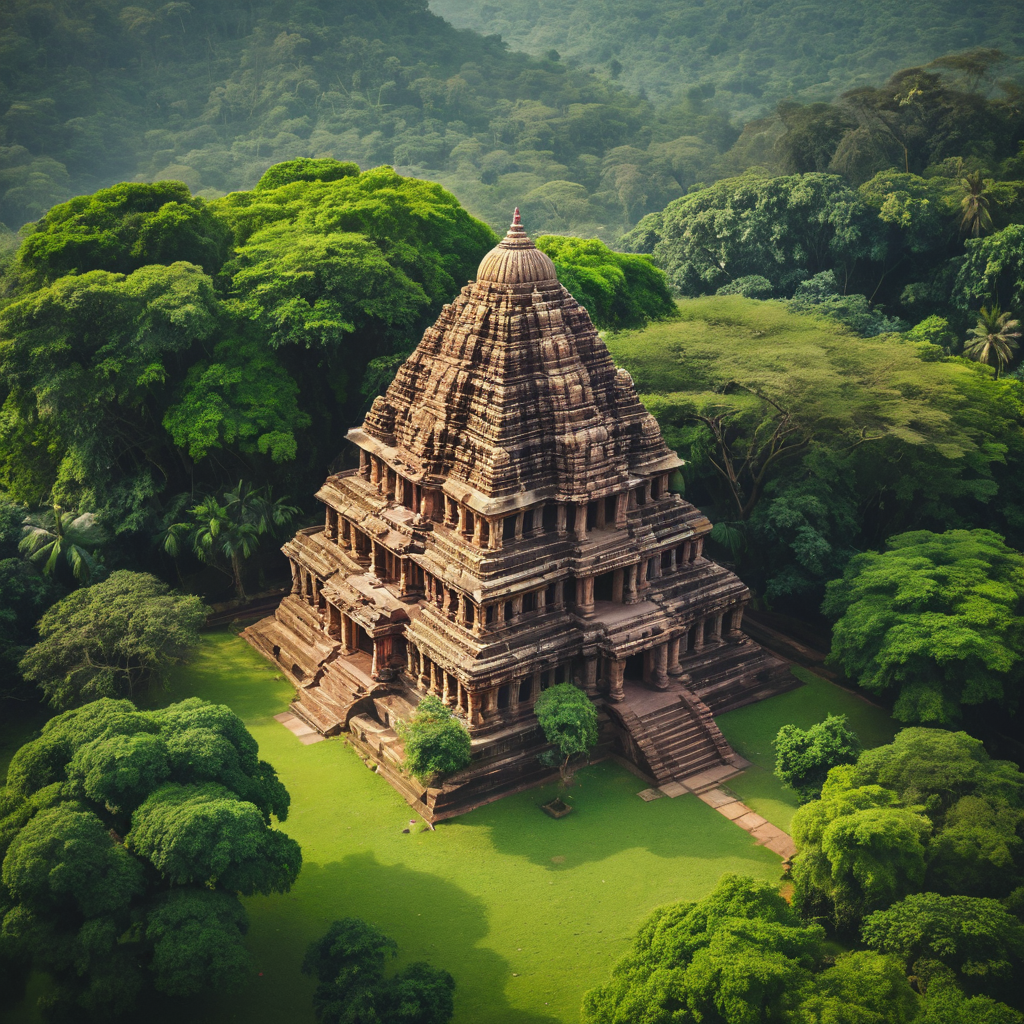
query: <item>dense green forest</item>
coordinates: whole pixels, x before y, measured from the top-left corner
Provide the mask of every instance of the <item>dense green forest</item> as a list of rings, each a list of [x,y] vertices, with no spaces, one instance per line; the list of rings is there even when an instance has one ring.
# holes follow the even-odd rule
[[[806,102],[828,100],[851,88],[876,85],[902,67],[925,63],[945,53],[975,47],[997,47],[1020,54],[1024,39],[1016,3],[1007,0],[974,7],[950,0],[916,0],[896,6],[877,0],[865,0],[839,5],[814,0],[796,5],[773,0],[644,0],[638,3],[621,0],[512,0],[504,4],[467,0],[431,0],[431,9],[458,27],[499,34],[509,45],[538,55],[552,48],[660,102],[679,99],[690,90],[699,90],[723,108],[746,120],[756,116],[762,105],[790,99]]]
[[[924,33],[912,12],[849,16],[826,37],[816,27],[835,10],[801,8],[782,18],[775,4],[758,13],[738,6],[718,12],[731,51],[756,64],[763,49],[792,56],[772,62],[771,80],[743,105],[725,101],[727,82],[703,77],[685,52],[661,78],[671,94],[650,102],[611,67],[578,61],[550,47],[531,57],[512,52],[498,36],[455,30],[418,0],[382,0],[376,3],[161,4],[154,0],[136,6],[93,0],[71,7],[16,0],[0,13],[0,221],[13,231],[63,200],[121,180],[180,180],[205,199],[253,186],[270,164],[303,156],[355,161],[364,169],[383,164],[446,184],[472,212],[498,229],[518,204],[533,230],[601,236],[607,241],[699,183],[738,173],[753,164],[781,171],[837,169],[858,181],[888,166],[908,133],[919,136],[905,168],[919,173],[949,157],[979,157],[989,171],[1016,152],[1020,129],[1018,62],[991,51],[901,78],[896,89],[913,100],[903,104],[884,83],[888,72],[968,46],[1002,47],[1007,55],[1020,49],[1013,4],[993,4],[960,20],[930,19]],[[661,17],[634,7],[621,27],[613,15],[588,20],[653,56],[647,33],[654,26],[680,44],[704,38],[701,8]],[[865,62],[851,50],[844,59],[858,77],[832,71],[834,52],[852,29],[858,19],[877,56]],[[863,88],[834,107],[793,103],[793,97],[829,101],[853,84]],[[756,25],[786,26],[779,39]]]

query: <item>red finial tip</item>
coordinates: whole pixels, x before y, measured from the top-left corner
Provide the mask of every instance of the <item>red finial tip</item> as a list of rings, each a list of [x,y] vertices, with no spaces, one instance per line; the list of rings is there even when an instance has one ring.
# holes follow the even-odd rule
[[[518,207],[516,207],[514,213],[512,224],[513,227],[521,226],[520,212]]]

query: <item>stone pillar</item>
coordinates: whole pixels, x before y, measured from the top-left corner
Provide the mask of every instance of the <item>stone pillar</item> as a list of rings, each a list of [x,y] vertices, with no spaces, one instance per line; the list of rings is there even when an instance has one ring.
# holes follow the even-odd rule
[[[497,551],[502,550],[503,546],[503,519],[499,518],[489,520],[489,549]]]
[[[604,497],[597,499],[596,504],[595,529],[601,530],[605,528],[606,524],[606,501]]]
[[[564,588],[564,580],[559,578],[555,583],[553,606],[554,610],[560,611],[564,610],[565,605]]]
[[[745,605],[739,603],[733,610],[732,614],[731,625],[729,632],[729,636],[733,638],[738,638],[742,636],[742,622]]]
[[[380,490],[381,474],[381,464],[379,459],[374,455],[370,460],[370,482],[378,491]]]
[[[522,540],[524,527],[524,512],[518,512],[515,517],[514,540],[518,541]]]
[[[556,506],[556,531],[559,536],[564,536],[567,531],[567,506],[563,503],[559,502]]]
[[[609,680],[610,684],[609,699],[614,702],[620,702],[624,700],[624,672],[626,663],[624,659],[611,659],[609,662]]]
[[[612,601],[619,604],[623,603],[624,581],[624,570],[620,568],[613,571],[612,594]]]
[[[677,570],[677,548],[673,546],[670,550],[670,564],[669,571],[673,573]]]
[[[628,501],[628,492],[622,492],[616,496],[615,517],[615,525],[617,529],[621,529],[625,527]]]
[[[594,588],[594,583],[595,577],[591,575],[577,579],[577,584],[578,590],[582,589],[582,594],[578,595],[577,608],[577,613],[585,618],[589,618],[593,617],[595,611]]]
[[[662,574],[661,562],[662,556],[659,551],[652,556],[652,575],[655,580],[661,578]]]
[[[637,569],[638,579],[637,586],[637,590],[641,600],[650,586],[650,582],[647,577],[649,560],[650,561],[649,557],[643,557],[638,564]]]
[[[699,560],[702,556],[702,552],[704,541],[704,536],[696,538],[695,543],[695,550],[692,561]]]
[[[408,588],[408,559],[399,556],[399,591],[402,596],[406,595]]]
[[[327,626],[328,628],[328,634],[332,639],[341,640],[341,612],[336,606],[328,602],[327,608],[328,618]]]
[[[575,532],[578,541],[582,542],[586,540],[587,534],[587,503],[585,502],[576,505],[576,519]]]
[[[381,677],[380,673],[382,668],[381,660],[380,641],[376,638],[372,638],[372,647],[371,678],[379,681]]]
[[[484,622],[485,610],[483,605],[475,605],[474,610],[474,616],[472,628],[473,635],[481,635],[484,628]]]
[[[443,525],[449,528],[453,528],[456,522],[455,515],[455,503],[450,497],[442,494],[442,499],[444,503]]]
[[[662,644],[653,649],[652,677],[652,681],[655,687],[660,690],[664,690],[668,688],[669,684],[669,679],[667,670],[668,660],[668,644]]]
[[[695,624],[693,652],[696,653],[702,652],[704,648],[704,639],[705,619],[701,618]]]
[[[680,664],[680,642],[681,638],[677,636],[672,639],[668,642],[668,661],[667,672],[670,677],[677,677],[683,674],[683,670]]]
[[[452,703],[451,674],[445,670],[443,673],[443,686],[441,698],[444,703],[449,705]]]
[[[395,476],[394,497],[396,502],[402,506],[405,502],[405,495],[406,487],[412,485],[407,485],[404,477],[396,473]]]
[[[516,624],[521,620],[523,611],[523,595],[520,595],[512,598],[512,613],[511,624]]]
[[[538,614],[543,614],[546,609],[546,600],[547,592],[545,588],[535,592],[535,606]]]
[[[365,450],[360,448],[359,453],[360,462],[359,471],[359,475],[365,480],[370,478],[370,459],[368,454]]]
[[[531,687],[530,696],[534,701],[538,697],[541,691],[541,681],[542,673],[540,669],[538,668],[531,673]]]
[[[437,676],[438,676],[438,669],[436,663],[431,660],[430,662],[429,685],[429,693],[436,695],[439,693],[440,689]]]
[[[638,565],[635,563],[625,568],[625,585],[624,604],[633,604],[638,602],[639,598],[637,591],[637,577]]]
[[[467,715],[470,726],[481,725],[483,721],[481,713],[480,702],[481,695],[474,691],[468,689],[467,694]]]
[[[598,695],[597,674],[598,676],[598,659],[597,655],[590,655],[585,657],[584,662],[584,687],[585,691],[589,696],[594,697]]]
[[[301,586],[300,571],[297,563],[293,560],[289,560],[292,579],[291,594],[296,595],[301,593]]]
[[[643,488],[645,504],[649,504],[652,500],[652,479],[648,479],[644,481]]]
[[[483,518],[479,514],[475,514],[474,519],[473,542],[475,546],[482,547]]]
[[[722,631],[724,612],[720,611],[715,614],[713,622],[712,631],[714,638],[714,642],[717,644],[722,642]]]

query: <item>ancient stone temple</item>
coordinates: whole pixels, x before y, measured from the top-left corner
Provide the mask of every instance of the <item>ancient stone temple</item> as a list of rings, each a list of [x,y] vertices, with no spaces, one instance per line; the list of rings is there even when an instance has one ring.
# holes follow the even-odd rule
[[[616,367],[585,311],[559,283],[553,263],[527,237],[517,214],[506,237],[480,264],[478,275],[441,314],[363,422],[347,436],[359,450],[359,467],[329,477],[317,495],[325,507],[325,525],[300,531],[283,549],[291,563],[293,587],[275,614],[247,630],[248,640],[279,665],[298,690],[293,710],[325,735],[344,732],[427,820],[441,820],[550,776],[537,757],[546,745],[532,708],[543,688],[568,680],[583,688],[602,711],[602,752],[626,760],[655,783],[710,784],[736,772],[738,763],[712,716],[787,688],[788,672],[741,632],[747,589],[735,575],[703,556],[708,518],[670,489],[670,475],[682,464],[638,399],[630,374]],[[463,720],[473,742],[471,767],[427,790],[401,772],[402,749],[394,728],[428,691],[443,698]]]

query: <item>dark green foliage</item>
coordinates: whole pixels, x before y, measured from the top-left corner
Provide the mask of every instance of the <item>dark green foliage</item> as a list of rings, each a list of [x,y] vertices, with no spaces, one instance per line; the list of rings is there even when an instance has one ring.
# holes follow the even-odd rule
[[[163,997],[198,994],[208,987],[238,984],[252,968],[242,940],[248,924],[237,894],[287,892],[302,865],[298,845],[270,826],[271,815],[286,818],[289,798],[270,765],[259,760],[257,744],[231,710],[193,698],[162,710],[141,712],[128,701],[101,699],[48,721],[39,737],[19,749],[10,766],[7,789],[0,792],[0,912],[3,916],[1,954],[50,973],[55,982],[51,1008],[65,1019],[90,1020],[131,1012],[139,996],[153,989]]]
[[[348,918],[332,923],[325,935],[310,945],[303,962],[303,971],[319,981],[314,997],[314,1010],[320,1024],[447,1024],[454,1012],[454,980],[448,972],[419,961],[389,976],[383,974],[387,961],[397,954],[397,944],[374,927],[359,919]]]
[[[1024,648],[1024,619],[1019,611],[1024,594],[1024,556],[1005,545],[1000,537],[986,530],[952,530],[940,535],[921,531],[890,537],[885,552],[860,554],[850,561],[842,579],[829,584],[823,611],[834,620],[831,660],[866,689],[894,697],[894,716],[905,722],[957,723],[965,706],[989,702],[1012,714],[1019,704]]]
[[[447,705],[434,695],[428,694],[422,698],[411,720],[400,725],[398,730],[405,749],[405,766],[410,773],[425,784],[436,777],[442,777],[464,769],[470,763],[470,737],[468,731]]]
[[[133,697],[160,680],[169,665],[185,659],[200,642],[199,631],[205,621],[206,610],[199,597],[177,594],[153,576],[121,570],[100,582],[73,592],[48,610],[39,623],[40,641],[27,652],[20,665],[25,678],[41,687],[48,704],[61,711],[101,697]]]
[[[837,765],[854,763],[861,749],[857,736],[847,727],[844,715],[828,715],[825,720],[805,730],[793,725],[782,726],[774,742],[776,757],[775,775],[782,781],[796,790],[804,802],[819,796],[829,770]]]
[[[791,831],[800,851],[794,865],[795,903],[805,915],[828,916],[840,929],[852,930],[865,915],[925,889],[946,895],[1003,898],[1020,884],[1024,865],[1024,845],[1018,836],[1024,822],[1024,776],[1014,764],[990,760],[981,743],[963,734],[914,727],[900,732],[892,744],[862,752],[856,763],[831,769],[820,799],[803,806],[794,819]]]
[[[887,317],[877,308],[873,309],[864,295],[856,294],[840,294],[834,272],[827,269],[798,285],[788,305],[797,312],[813,312],[844,324],[862,336],[869,337],[883,333],[902,330],[906,325],[897,318]]]
[[[560,281],[587,310],[596,326],[601,329],[618,330],[641,327],[648,321],[673,316],[675,305],[662,272],[656,268],[651,258],[614,252],[597,239],[582,239],[545,235],[536,240],[537,246],[551,258],[556,267]]]
[[[927,975],[931,962],[937,962],[952,971],[959,986],[969,994],[986,996],[1019,1005],[1021,1001],[1019,978],[1024,965],[1024,926],[995,900],[921,893],[912,895],[888,908],[870,915],[863,923],[862,938],[869,948],[897,957],[903,964],[908,974]]]

